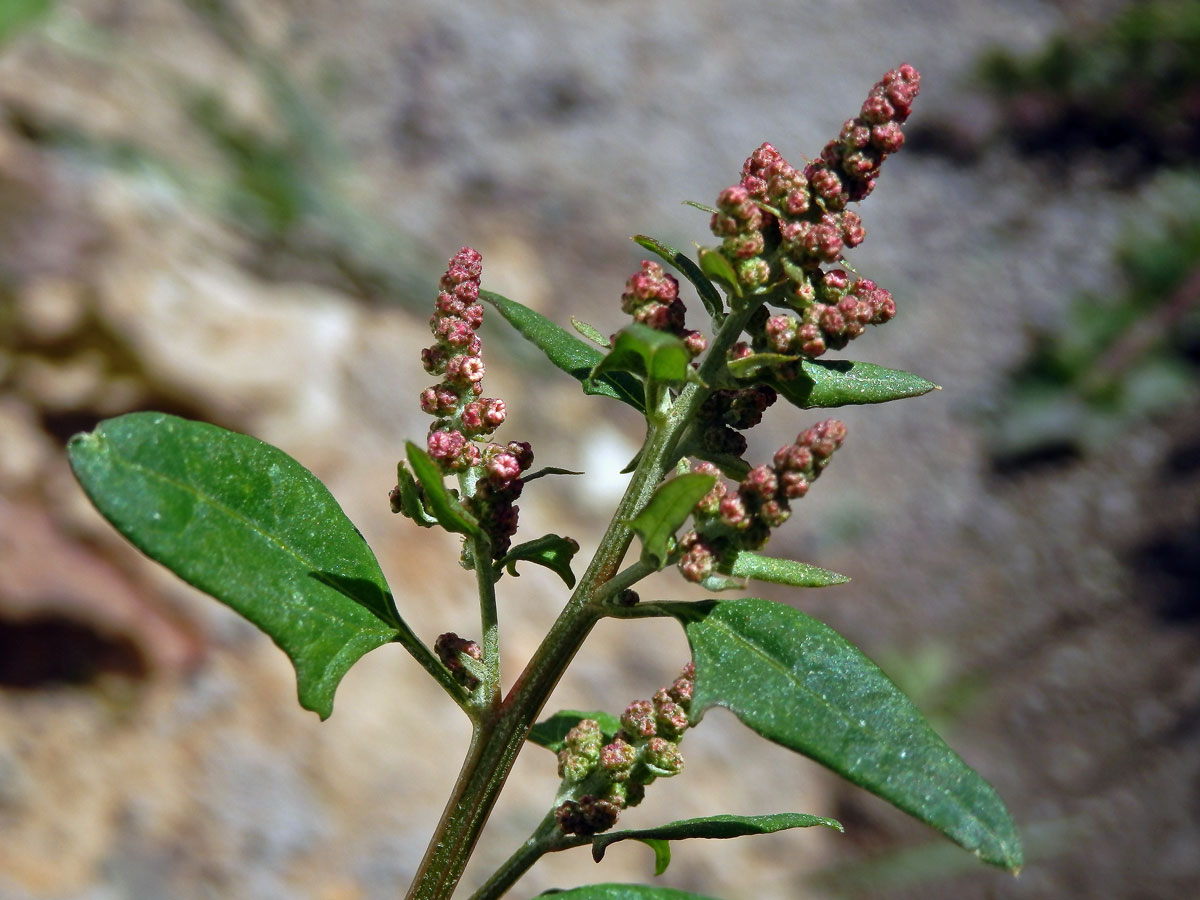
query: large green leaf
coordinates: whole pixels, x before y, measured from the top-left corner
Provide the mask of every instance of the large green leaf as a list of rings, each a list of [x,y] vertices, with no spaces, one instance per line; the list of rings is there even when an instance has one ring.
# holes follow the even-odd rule
[[[689,604],[662,604],[662,609],[681,620],[691,645],[697,674],[691,712],[696,717],[712,706],[726,707],[758,734],[813,759],[928,824],[989,863],[1017,871],[1023,862],[1019,837],[1007,811],[991,786],[940,739],[913,704],[876,665],[828,626],[788,606],[757,598]]]
[[[543,352],[552,364],[581,382],[585,393],[606,396],[621,400],[643,412],[645,405],[643,388],[635,378],[627,373],[615,372],[595,378],[590,375],[605,355],[599,348],[576,337],[549,319],[517,302],[490,291],[480,291],[480,298],[492,305],[523,337]]]
[[[546,748],[556,753],[565,746],[565,738],[568,732],[584,719],[594,719],[600,726],[602,737],[605,743],[611,742],[621,727],[620,720],[611,714],[601,711],[562,710],[533,726],[528,735],[527,740],[533,743]]]
[[[850,582],[848,577],[813,565],[790,560],[767,557],[748,551],[739,551],[729,574],[735,577],[800,587],[819,587]]]
[[[691,514],[696,504],[711,490],[716,481],[715,476],[699,473],[686,473],[675,477],[661,484],[637,516],[628,525],[639,534],[643,544],[643,558],[655,566],[662,567],[668,558],[668,542]]]
[[[771,383],[785,399],[801,409],[838,407],[848,405],[881,403],[903,398],[918,396],[939,388],[935,384],[917,375],[868,363],[845,360],[806,360],[800,360],[801,374],[790,380],[774,379]]]
[[[842,825],[834,819],[799,813],[782,813],[778,814],[754,816],[720,815],[676,821],[652,828],[602,833],[592,838],[592,855],[596,862],[600,862],[609,844],[631,839],[649,843],[656,856],[656,875],[662,874],[670,860],[669,840],[698,839],[726,839],[758,834],[767,834],[790,829],[821,825],[844,831]]]
[[[291,658],[297,673],[300,704],[325,718],[331,713],[335,689],[349,667],[367,652],[393,640],[402,630],[416,641],[400,618],[375,556],[324,485],[310,472],[284,452],[258,440],[211,425],[157,413],[135,413],[102,422],[94,432],[73,437],[67,450],[75,475],[98,510],[137,547],[193,585],[233,608],[268,634]]]
[[[700,895],[670,888],[631,884],[616,884],[610,883],[579,887],[568,890],[551,890],[543,892],[539,897],[553,897],[557,900],[715,900],[707,895]]]
[[[633,240],[641,246],[656,254],[665,261],[677,268],[695,288],[706,310],[715,321],[720,322],[724,315],[724,302],[713,284],[696,263],[680,251],[652,237],[644,235],[635,235]]]

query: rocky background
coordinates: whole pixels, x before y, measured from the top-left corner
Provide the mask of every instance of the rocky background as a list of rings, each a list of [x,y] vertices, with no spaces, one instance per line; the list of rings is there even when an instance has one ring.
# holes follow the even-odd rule
[[[678,844],[663,884],[737,900],[843,897],[1178,898],[1200,893],[1200,631],[1200,415],[1193,391],[1071,453],[996,454],[996,425],[1010,372],[1029,354],[1032,329],[1058,326],[1073,295],[1120,289],[1113,253],[1141,222],[1167,220],[1196,196],[1188,182],[1138,175],[1139,160],[1077,154],[1049,165],[1005,139],[1005,120],[971,73],[991,46],[1031,53],[1053,33],[1089,28],[1114,12],[1116,3],[756,2],[316,2],[312,0],[3,0],[0,20],[0,899],[395,898],[413,873],[466,747],[467,723],[398,647],[373,652],[346,678],[328,723],[298,708],[289,662],[255,629],[133,552],[91,509],[66,469],[64,440],[106,416],[148,407],[213,421],[278,444],[323,477],[379,555],[406,618],[419,634],[474,633],[472,579],[456,566],[454,541],[391,516],[386,498],[402,443],[428,427],[416,404],[428,307],[444,260],[465,243],[484,253],[484,285],[562,320],[576,314],[611,332],[620,326],[619,291],[641,257],[627,235],[646,231],[678,246],[708,239],[706,216],[679,201],[710,202],[764,139],[793,159],[815,155],[885,70],[907,60],[924,73],[909,146],[889,163],[863,214],[870,238],[850,261],[897,296],[899,319],[855,344],[853,355],[922,373],[945,388],[924,398],[846,412],[850,441],[775,548],[853,576],[851,585],[788,597],[864,646],[907,688],[969,762],[995,783],[1027,831],[1028,865],[1019,880],[988,870],[910,821],[713,713],[684,743],[688,773],[654,786],[631,826],[687,815],[804,811],[840,817],[847,835],[794,832],[751,840]],[[532,440],[540,463],[588,471],[587,482],[537,481],[521,502],[525,533],[562,532],[594,547],[640,434],[630,411],[578,393],[492,323],[484,325],[490,392],[509,400],[503,438]],[[551,705],[616,710],[667,681],[687,656],[686,642],[669,623],[608,623],[596,631]],[[553,758],[530,747],[494,815],[464,888],[480,883],[541,818],[556,783]],[[551,575],[502,582],[501,612],[511,680],[564,599]],[[618,845],[598,869],[583,850],[544,861],[517,886],[513,897],[594,881],[646,880],[652,867],[645,847]],[[809,420],[779,407],[751,438],[759,456],[790,440]],[[677,577],[660,576],[643,594],[692,597]]]

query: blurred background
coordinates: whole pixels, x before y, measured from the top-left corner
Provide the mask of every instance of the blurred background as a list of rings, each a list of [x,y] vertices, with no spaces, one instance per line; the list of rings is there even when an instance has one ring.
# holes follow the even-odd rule
[[[869,238],[849,261],[897,296],[899,318],[852,345],[851,356],[919,372],[945,388],[923,398],[845,412],[851,438],[772,548],[853,576],[845,587],[775,596],[830,622],[879,661],[1006,800],[1026,833],[1028,864],[1019,879],[988,870],[920,825],[712,712],[684,744],[689,772],[655,787],[622,821],[643,826],[686,815],[803,811],[839,817],[847,834],[795,832],[739,841],[679,843],[662,884],[727,898],[1182,898],[1200,895],[1200,184],[1200,2],[758,2],[462,2],[351,0],[0,0],[0,899],[232,898],[358,900],[400,896],[420,858],[466,746],[467,722],[397,646],[373,652],[345,679],[328,723],[298,708],[288,660],[259,632],[133,552],[91,509],[67,470],[63,442],[106,416],[152,408],[216,422],[278,444],[323,477],[379,555],[407,621],[427,640],[446,630],[477,636],[471,577],[457,566],[455,541],[390,515],[387,498],[403,441],[426,431],[415,399],[428,380],[418,361],[438,274],[463,243],[484,253],[484,285],[565,322],[572,314],[615,332],[620,291],[642,255],[626,237],[644,231],[677,246],[708,242],[707,216],[680,201],[710,202],[766,139],[794,162],[817,154],[887,68],[909,61],[925,76],[907,142],[862,210]],[[589,478],[536,481],[521,500],[524,535],[561,531],[593,549],[640,438],[637,417],[612,400],[588,398],[490,321],[484,328],[489,390],[512,410],[500,437],[532,440],[539,464],[586,470]],[[670,623],[610,623],[596,630],[551,705],[616,710],[673,678],[688,648]],[[524,838],[548,806],[557,780],[552,756],[533,746],[522,756],[463,884],[471,889]],[[501,610],[510,683],[564,599],[551,574],[502,581]],[[588,882],[650,879],[650,852],[622,843],[597,867],[583,850],[548,859],[516,886],[514,898]],[[778,406],[750,439],[761,458],[817,419]],[[641,594],[696,599],[671,572]]]

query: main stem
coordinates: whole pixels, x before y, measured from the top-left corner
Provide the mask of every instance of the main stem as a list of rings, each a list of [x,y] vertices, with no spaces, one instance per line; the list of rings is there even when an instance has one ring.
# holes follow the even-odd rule
[[[560,678],[596,622],[606,615],[607,605],[596,600],[597,593],[617,572],[634,536],[627,524],[644,506],[676,458],[678,444],[709,391],[701,384],[688,384],[665,417],[650,426],[641,459],[592,560],[580,583],[505,700],[492,715],[485,715],[476,724],[468,753],[444,812],[407,895],[407,900],[450,900],[489,815],[533,724]],[[701,382],[712,382],[723,366],[725,353],[741,333],[756,304],[730,314],[715,337],[699,373]]]

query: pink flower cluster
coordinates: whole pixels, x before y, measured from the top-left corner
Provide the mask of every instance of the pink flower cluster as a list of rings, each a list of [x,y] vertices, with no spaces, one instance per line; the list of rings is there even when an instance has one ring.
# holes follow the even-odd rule
[[[838,261],[846,249],[859,245],[866,237],[860,216],[846,207],[849,202],[863,200],[872,190],[884,159],[902,146],[904,138],[899,126],[907,119],[919,89],[920,76],[912,66],[904,65],[887,73],[872,89],[858,116],[846,122],[838,138],[828,143],[818,158],[800,170],[793,166],[769,143],[762,144],[744,163],[741,182],[720,192],[710,224],[713,234],[722,239],[721,250],[733,267],[742,287],[752,290],[782,282],[789,283],[789,302],[801,311],[814,304],[827,276],[820,267]],[[811,347],[804,355],[817,355],[841,339],[855,337],[857,324],[865,324],[857,306],[853,310],[815,311],[805,323],[811,336],[799,339],[799,346]],[[875,323],[877,309],[867,321]],[[823,306],[837,305],[824,300]]]
[[[677,566],[687,580],[699,583],[713,574],[727,573],[738,551],[760,549],[768,541],[771,531],[791,517],[790,503],[805,496],[812,481],[818,477],[845,438],[846,428],[842,422],[831,418],[802,432],[793,443],[778,450],[771,465],[760,465],[752,469],[732,492],[721,479],[718,468],[707,461],[692,465],[692,471],[718,476],[716,484],[697,504],[693,511],[695,527],[680,540],[679,547],[682,553]]]
[[[488,437],[507,418],[504,400],[482,397],[482,381],[485,371],[477,329],[482,324],[483,308],[479,301],[482,259],[479,253],[465,246],[451,260],[443,277],[430,325],[437,342],[422,351],[422,362],[427,372],[441,376],[441,381],[421,393],[421,409],[435,417],[427,439],[427,452],[446,473],[480,469],[474,494],[467,502],[491,538],[494,557],[498,559],[507,551],[517,527],[518,510],[514,504],[523,486],[521,476],[532,464],[533,454],[529,444],[521,442],[477,444],[477,440]]]
[[[626,283],[626,289],[621,298],[622,311],[631,315],[635,321],[657,330],[667,332],[681,338],[693,357],[697,356],[707,348],[707,339],[699,332],[685,328],[685,305],[678,295],[678,280],[663,271],[662,266],[652,261],[642,261],[640,271],[631,276]]]
[[[820,356],[828,349],[843,349],[851,339],[863,334],[866,325],[881,325],[895,316],[896,306],[891,293],[867,279],[852,281],[842,268],[829,271],[812,273],[810,284],[815,285],[813,300],[803,307],[800,319],[786,314],[768,317],[754,335],[754,347],[760,351],[810,357]]]
[[[630,704],[621,716],[621,728],[610,743],[604,745],[600,725],[596,720],[583,719],[566,735],[563,749],[559,753],[559,774],[577,797],[565,801],[556,809],[556,819],[562,833],[588,835],[607,830],[615,824],[622,809],[638,805],[644,797],[646,786],[659,777],[669,777],[683,771],[684,763],[678,744],[689,725],[688,713],[694,689],[694,667],[690,662],[672,684],[656,692],[652,700],[638,700]]]

